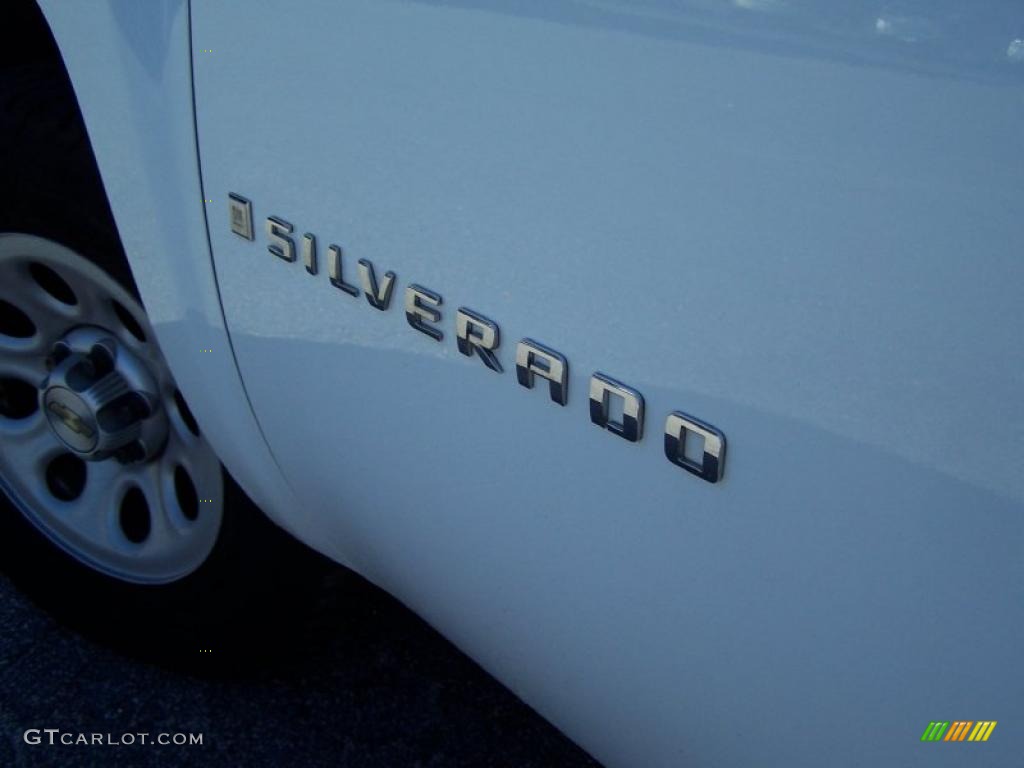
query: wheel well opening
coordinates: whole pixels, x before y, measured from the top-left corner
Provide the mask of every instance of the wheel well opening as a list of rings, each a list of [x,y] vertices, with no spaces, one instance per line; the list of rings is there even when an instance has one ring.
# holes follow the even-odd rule
[[[6,36],[0,47],[0,107],[7,115],[0,122],[0,181],[5,187],[4,211],[0,211],[0,228],[48,230],[35,231],[71,246],[75,232],[84,225],[89,231],[109,233],[103,245],[104,266],[118,274],[131,288],[135,287],[73,85],[58,45],[46,19],[36,0],[5,0],[2,14]],[[76,222],[56,221],[48,207],[36,205],[34,210],[28,210],[26,200],[53,200],[55,196],[74,198],[79,213]],[[62,157],[75,157],[74,167],[56,166]],[[57,191],[46,179],[62,179]],[[15,83],[22,83],[20,92]]]
[[[36,63],[41,64],[53,64],[63,68],[63,60],[46,20],[35,0],[6,0],[3,16],[5,30],[4,43],[0,48],[0,71],[17,66]]]

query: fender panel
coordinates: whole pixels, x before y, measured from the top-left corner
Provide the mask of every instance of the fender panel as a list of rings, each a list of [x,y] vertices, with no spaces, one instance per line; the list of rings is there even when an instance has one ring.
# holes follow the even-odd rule
[[[1024,265],[1019,254],[1024,70],[1006,56],[1020,16],[1012,3],[990,3],[959,24],[953,2],[907,2],[907,18],[878,17],[829,2],[658,0],[348,0],[195,5],[195,83],[204,179],[218,206],[234,191],[254,203],[256,242],[231,234],[226,213],[210,215],[211,237],[228,322],[255,409],[290,481],[316,516],[304,534],[328,548],[345,541],[357,567],[405,601],[608,765],[948,765],[958,754],[921,751],[920,733],[936,711],[1022,721],[1021,678],[1024,416],[1021,404]],[[293,262],[268,253],[263,223],[271,215],[316,235],[321,260],[330,242],[345,250],[351,283],[360,257],[398,275],[392,308],[382,313]],[[665,460],[660,433],[667,413],[680,409],[722,429],[729,443],[723,482],[705,483]],[[646,436],[634,445],[590,423],[586,384],[598,370],[638,389],[646,399]],[[565,354],[571,366],[567,406],[516,382],[513,346],[527,336]],[[464,305],[501,325],[500,374],[456,349],[454,314]],[[440,343],[408,326],[401,293],[412,282],[443,295]],[[1009,762],[1018,747],[1007,731],[985,756]]]

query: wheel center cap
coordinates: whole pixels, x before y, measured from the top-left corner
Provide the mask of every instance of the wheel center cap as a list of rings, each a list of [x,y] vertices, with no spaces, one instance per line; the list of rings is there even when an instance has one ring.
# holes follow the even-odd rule
[[[45,392],[43,400],[45,413],[51,428],[58,438],[70,448],[79,453],[88,453],[96,448],[98,441],[98,432],[95,417],[83,399],[69,389],[58,386],[52,386]]]
[[[119,342],[113,334],[101,328],[85,326],[73,330],[55,344],[48,359],[50,372],[43,384],[40,403],[51,429],[61,442],[85,460],[101,461],[113,456],[124,463],[149,460],[155,457],[163,447],[168,433],[168,420],[161,403],[158,386],[144,361]]]

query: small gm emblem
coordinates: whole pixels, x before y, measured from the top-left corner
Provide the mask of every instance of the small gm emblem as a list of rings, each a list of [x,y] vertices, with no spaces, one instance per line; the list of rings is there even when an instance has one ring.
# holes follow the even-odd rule
[[[254,239],[251,201],[233,193],[229,193],[229,214],[231,229],[234,233],[250,241]]]

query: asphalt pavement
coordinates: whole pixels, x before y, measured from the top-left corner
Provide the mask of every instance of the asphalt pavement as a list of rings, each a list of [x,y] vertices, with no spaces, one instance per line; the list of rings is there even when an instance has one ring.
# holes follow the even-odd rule
[[[295,630],[301,641],[283,648],[279,659],[222,675],[215,663],[184,671],[178,663],[138,659],[79,634],[33,604],[5,577],[0,575],[0,766],[323,766],[426,767],[453,766],[579,767],[598,764],[397,601],[341,567],[326,567],[305,622]],[[155,739],[186,738],[201,734],[202,744],[154,744]],[[83,744],[97,735],[111,744]]]

